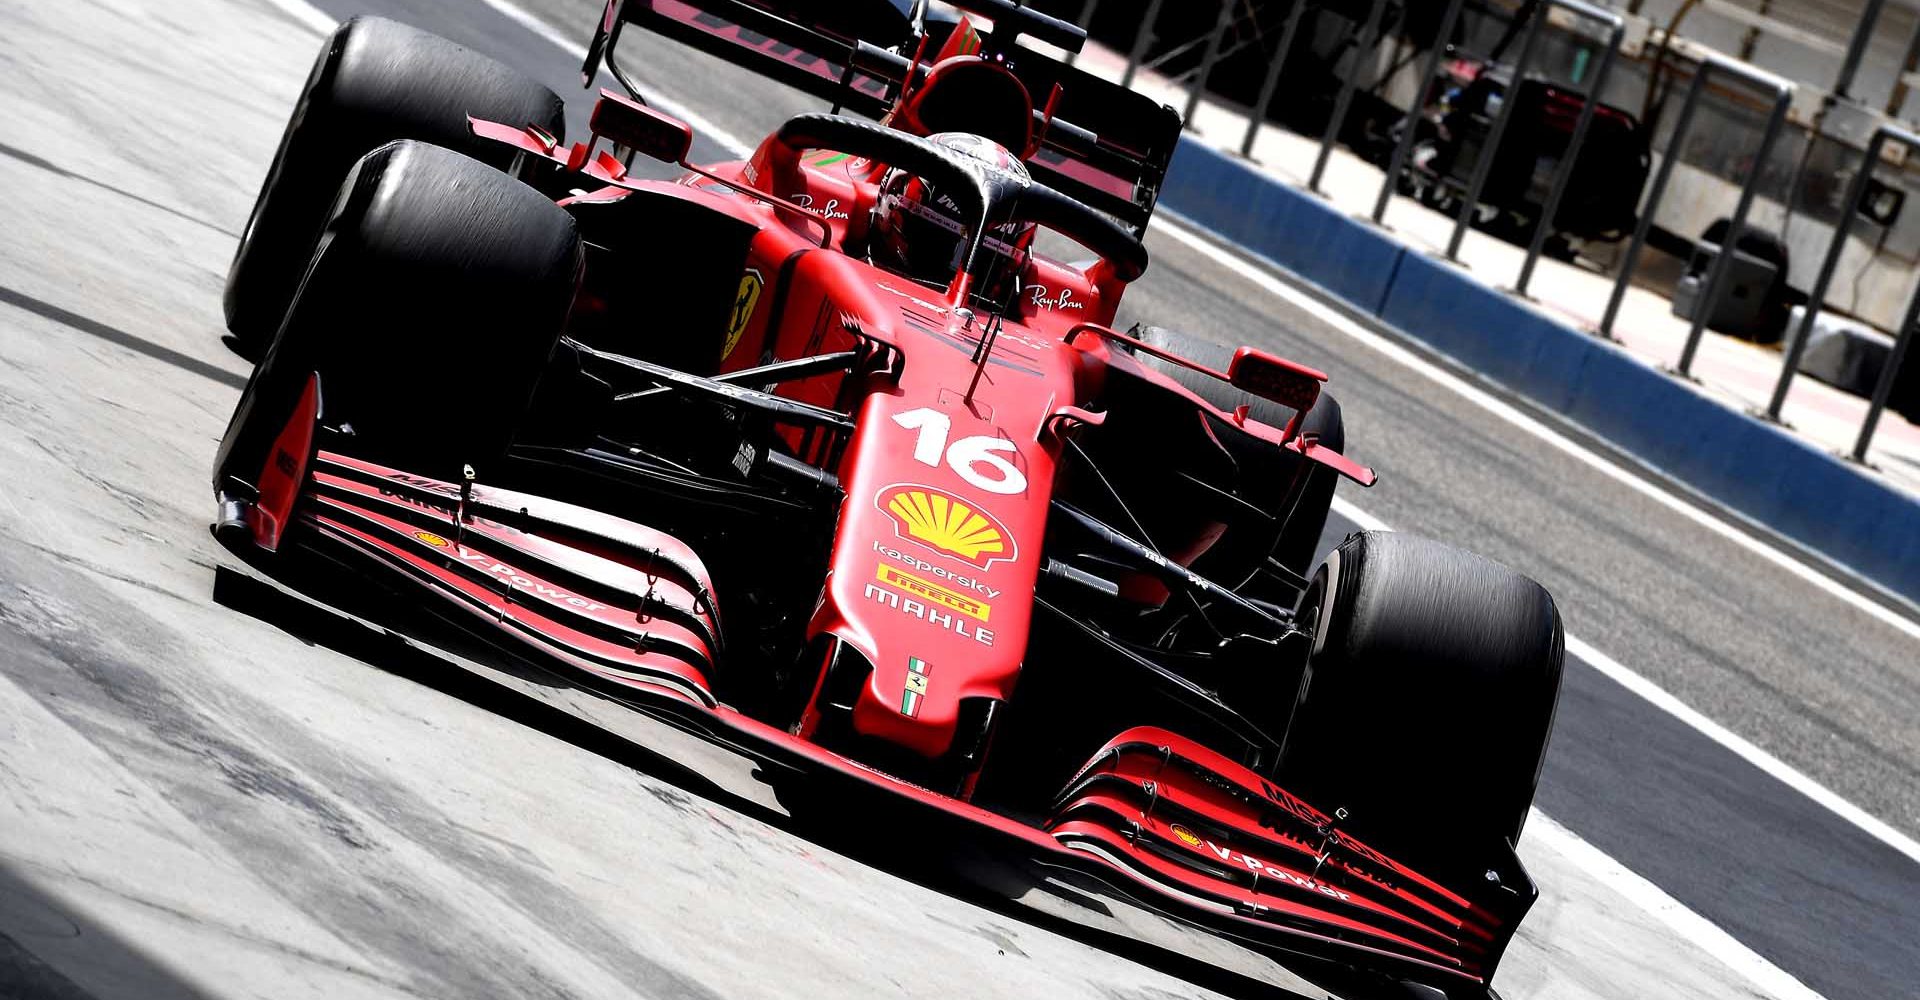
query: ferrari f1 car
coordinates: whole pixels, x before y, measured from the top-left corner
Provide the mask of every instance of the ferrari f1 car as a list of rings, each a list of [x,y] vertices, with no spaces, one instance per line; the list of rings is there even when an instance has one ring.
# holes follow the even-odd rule
[[[1160,327],[1113,328],[1121,296],[1149,264],[1141,239],[1181,126],[1173,111],[1079,71],[1018,38],[1076,50],[1081,31],[1006,0],[967,0],[992,26],[901,0],[613,0],[595,34],[585,76],[629,81],[617,41],[636,25],[688,42],[853,111],[792,117],[740,162],[689,164],[693,130],[630,93],[602,92],[585,142],[563,142],[561,100],[487,58],[389,20],[354,19],[330,37],[308,81],[237,254],[225,300],[235,345],[260,359],[216,456],[217,538],[268,573],[311,559],[346,567],[555,674],[797,775],[819,775],[944,812],[1154,910],[1273,954],[1304,955],[1380,983],[1479,998],[1536,891],[1514,855],[1551,729],[1563,652],[1558,613],[1542,587],[1495,563],[1407,535],[1359,532],[1312,565],[1337,478],[1372,484],[1374,473],[1341,454],[1344,432],[1321,373],[1250,346],[1231,351]],[[664,179],[642,179],[644,159],[671,166]]]

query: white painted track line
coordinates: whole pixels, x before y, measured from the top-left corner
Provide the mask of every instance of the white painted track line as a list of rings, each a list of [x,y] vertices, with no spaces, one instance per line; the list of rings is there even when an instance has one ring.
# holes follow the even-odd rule
[[[1822,1000],[1819,994],[1644,878],[1630,870],[1536,808],[1530,814],[1524,837],[1534,846],[1547,848],[1593,879],[1611,888],[1662,926],[1745,978],[1763,996],[1794,1000]]]
[[[1434,364],[1394,340],[1363,325],[1311,293],[1279,279],[1267,269],[1223,248],[1232,242],[1164,208],[1152,230],[1170,236],[1218,264],[1254,282],[1349,337],[1432,380],[1501,420],[1775,565],[1835,598],[1912,638],[1920,639],[1920,623],[1856,592],[1790,554],[1747,533],[1571,439],[1483,389]]]
[[[338,25],[339,21],[303,0],[264,0],[268,4],[302,24],[311,28],[323,35],[330,35]]]
[[[1633,693],[1692,728],[1745,761],[1920,864],[1920,844],[1788,764],[1682,702],[1649,679],[1627,667],[1583,640],[1568,634],[1565,641],[1568,652]],[[1365,530],[1394,530],[1388,525],[1343,497],[1335,497],[1333,510]]]

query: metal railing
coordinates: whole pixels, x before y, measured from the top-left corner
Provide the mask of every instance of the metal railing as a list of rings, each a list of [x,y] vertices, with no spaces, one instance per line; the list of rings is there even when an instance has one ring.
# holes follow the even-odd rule
[[[1406,162],[1417,132],[1415,125],[1430,86],[1438,73],[1448,46],[1447,40],[1453,37],[1465,0],[1450,0],[1412,98],[1406,123],[1391,155],[1386,175],[1371,215],[1374,223],[1381,224]],[[1303,2],[1296,6],[1296,11],[1305,6]]]
[[[1076,24],[1091,31],[1094,16],[1101,0],[1085,0]],[[1068,52],[1065,57],[1066,64],[1070,66],[1076,63],[1078,52]]]
[[[1283,70],[1290,56],[1303,15],[1313,4],[1312,0],[1295,0],[1283,29],[1281,38],[1270,61],[1255,107],[1249,116],[1248,126],[1240,147],[1240,155],[1251,158],[1258,132],[1264,125]],[[1464,0],[1452,0],[1457,7]]]
[[[1513,80],[1484,147],[1477,158],[1467,194],[1459,211],[1446,251],[1446,259],[1456,261],[1496,160],[1510,120],[1519,103],[1519,92],[1530,67],[1541,25],[1552,8],[1564,10],[1586,20],[1607,25],[1611,29],[1609,49],[1603,57],[1602,74],[1610,69],[1624,30],[1624,19],[1619,15],[1577,0],[1548,0],[1536,7],[1527,25],[1513,72]],[[1564,188],[1591,120],[1593,106],[1597,102],[1604,76],[1597,75],[1573,135],[1549,196],[1552,205],[1536,226],[1536,247],[1542,247]],[[1523,269],[1523,282],[1530,282],[1536,251],[1532,251]]]
[[[1699,56],[1666,147],[1621,260],[1597,332],[1610,340],[1627,292],[1708,87],[1722,77],[1757,91],[1771,106],[1722,242],[1709,267],[1675,371],[1687,378],[1709,321],[1720,302],[1771,152],[1783,131],[1796,86],[1779,76],[1709,51]],[[1625,34],[1626,18],[1588,0],[1544,0],[1528,18],[1513,71],[1513,81],[1478,156],[1446,248],[1446,257],[1455,261],[1479,207],[1534,55],[1541,24],[1555,8],[1604,31],[1604,46],[1594,73],[1584,86],[1583,105],[1551,181],[1512,292],[1525,298],[1567,191]],[[1853,216],[1886,143],[1896,142],[1920,154],[1920,135],[1888,125],[1875,132],[1847,194],[1847,201],[1796,336],[1788,343],[1781,372],[1764,417],[1777,421],[1848,238]],[[1439,76],[1451,38],[1463,14],[1466,0],[1448,0],[1432,50],[1425,56],[1407,126],[1397,138],[1370,218],[1381,225],[1415,143],[1415,123],[1432,82]],[[1307,13],[1332,7],[1327,0],[1294,0],[1269,60],[1238,151],[1251,159]],[[1915,287],[1850,457],[1862,463],[1920,324],[1920,284]],[[1369,61],[1355,55],[1343,77],[1306,186],[1317,193]],[[1191,74],[1183,119],[1192,121],[1232,28],[1237,0],[1221,0],[1197,70]],[[1130,85],[1157,38],[1155,27],[1165,0],[1144,0],[1144,13],[1128,54],[1122,85]],[[1386,0],[1372,0],[1365,22],[1353,39],[1357,55],[1377,45]],[[1079,23],[1089,25],[1100,0],[1086,0]],[[1194,39],[1181,47],[1189,50],[1203,39]]]
[[[1343,79],[1308,182],[1309,190],[1320,194],[1320,183],[1331,156],[1332,150],[1349,111],[1364,60],[1359,55],[1374,48],[1378,41],[1385,0],[1373,0],[1367,20],[1358,38],[1348,72]]]
[[[1385,0],[1373,0],[1366,21],[1355,38],[1354,56],[1348,72],[1343,78],[1307,184],[1308,189],[1318,193],[1335,144],[1350,112],[1364,60],[1359,54],[1372,50],[1377,43],[1386,6]],[[1295,0],[1267,69],[1256,104],[1250,112],[1240,148],[1241,156],[1251,158],[1259,131],[1263,126],[1305,13],[1323,6],[1322,0]],[[1201,74],[1188,99],[1187,121],[1197,107],[1201,89],[1211,70],[1211,65],[1203,63]],[[1236,0],[1226,0],[1222,8],[1222,20],[1208,55],[1217,57],[1218,41],[1229,22],[1228,13]],[[1453,0],[1456,9],[1463,0]]]
[[[1208,36],[1201,63],[1190,87],[1188,99],[1183,111],[1182,120],[1190,127],[1213,70],[1218,60],[1224,39],[1234,20],[1234,9],[1239,0],[1219,0],[1215,26]]]
[[[1554,0],[1555,4],[1587,20],[1607,27],[1607,43],[1599,64],[1586,90],[1582,109],[1549,189],[1548,197],[1533,233],[1525,259],[1514,286],[1515,293],[1525,298],[1539,258],[1554,224],[1566,190],[1571,182],[1580,152],[1584,146],[1595,110],[1601,101],[1605,84],[1618,55],[1625,34],[1626,22],[1622,15],[1572,0]]]
[[[1653,219],[1682,151],[1706,85],[1715,75],[1729,76],[1773,94],[1773,105],[1760,146],[1756,150],[1720,252],[1711,264],[1703,294],[1695,301],[1695,315],[1677,368],[1682,375],[1688,373],[1707,319],[1717,306],[1728,267],[1740,237],[1745,233],[1747,216],[1754,201],[1768,153],[1776,141],[1792,99],[1794,85],[1782,78],[1746,64],[1710,53],[1703,57],[1684,98],[1682,108],[1622,262],[1597,332],[1611,339],[1612,330],[1645,243]]]
[[[1478,210],[1479,202],[1513,114],[1520,102],[1519,95],[1538,37],[1540,24],[1544,17],[1544,5],[1540,5],[1527,23],[1513,73],[1513,78],[1481,152],[1476,158],[1468,189],[1460,207],[1445,252],[1445,259],[1456,262],[1468,229]]]
[[[1164,0],[1148,0],[1137,35],[1129,51],[1127,64],[1120,83],[1124,87],[1130,87],[1135,77],[1140,64],[1153,40],[1157,38],[1154,28],[1159,16]]]
[[[1717,66],[1732,74],[1776,89],[1774,105],[1757,148],[1724,240],[1708,269],[1707,280],[1701,297],[1696,303],[1690,329],[1675,370],[1682,376],[1691,377],[1691,366],[1706,326],[1724,291],[1725,281],[1746,230],[1746,222],[1767,162],[1767,158],[1781,131],[1791,104],[1794,87],[1792,83],[1740,63],[1729,60],[1713,60],[1703,64],[1697,76],[1704,78],[1712,67]],[[1672,144],[1669,154],[1678,160],[1680,147]]]
[[[1799,328],[1784,352],[1782,369],[1763,417],[1779,423],[1782,409],[1845,248],[1854,220],[1887,142],[1896,142],[1912,152],[1920,152],[1920,136],[1894,126],[1884,124],[1873,133],[1859,166],[1852,179],[1821,268],[1816,279]],[[1905,312],[1892,349],[1878,378],[1863,425],[1850,456],[1854,461],[1864,463],[1868,449],[1914,335],[1916,322],[1920,320],[1920,285],[1916,287]]]

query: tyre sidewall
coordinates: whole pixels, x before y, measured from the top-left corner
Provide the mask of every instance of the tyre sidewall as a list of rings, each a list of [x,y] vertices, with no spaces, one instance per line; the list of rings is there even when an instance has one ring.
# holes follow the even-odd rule
[[[1351,808],[1354,833],[1392,854],[1445,870],[1485,863],[1501,840],[1517,842],[1532,800],[1556,710],[1564,641],[1557,610],[1539,585],[1496,563],[1422,539],[1367,531],[1351,536],[1329,556],[1296,611],[1314,630],[1313,644],[1282,748],[1278,777],[1322,809]]]
[[[256,357],[273,335],[285,313],[342,178],[360,157],[391,140],[414,139],[465,152],[497,167],[507,166],[514,152],[508,147],[474,138],[467,127],[467,114],[519,124],[535,124],[556,132],[563,127],[564,105],[553,92],[483,55],[409,26],[379,18],[363,17],[344,22],[323,46],[288,124],[230,267],[224,299],[227,322],[244,352]]]
[[[320,372],[327,424],[351,429],[347,451],[421,475],[452,479],[468,463],[482,470],[506,451],[566,321],[583,265],[578,232],[567,212],[523,184],[459,153],[417,141],[384,145],[355,164],[342,187],[287,318],[249,388],[237,418],[250,424],[253,443],[286,409],[309,373]],[[249,455],[257,444],[223,445],[222,454]]]

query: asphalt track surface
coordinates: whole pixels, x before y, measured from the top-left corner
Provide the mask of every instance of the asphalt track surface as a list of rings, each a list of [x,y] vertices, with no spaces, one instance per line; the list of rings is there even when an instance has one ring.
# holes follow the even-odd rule
[[[290,607],[231,573],[214,602],[215,566],[230,565],[206,537],[205,463],[245,367],[218,347],[218,283],[317,34],[262,4],[201,0],[171,8],[224,18],[219,25],[185,25],[131,3],[29,4],[0,1],[0,36],[31,37],[46,47],[6,50],[0,144],[0,413],[0,995],[232,995],[235,981],[300,985],[313,995],[860,995],[941,993],[952,983],[991,983],[995,993],[1124,996],[1196,995],[1196,988],[1035,924],[796,837],[753,805],[751,782],[711,789],[658,760],[624,753],[444,680],[392,645],[301,629]],[[1129,316],[1273,348],[1332,372],[1356,454],[1381,469],[1383,484],[1353,500],[1384,521],[1487,553],[1542,579],[1560,600],[1571,631],[1899,829],[1920,831],[1920,653],[1914,641],[1519,433],[1181,244],[1156,236],[1152,273],[1128,295]],[[1920,867],[1590,669],[1573,662],[1538,803],[1544,812],[1826,997],[1913,996],[1920,971]],[[814,102],[664,45],[631,46],[636,74],[738,135],[754,136]],[[569,57],[479,2],[321,0],[327,14],[390,13],[518,64],[572,99],[580,93]],[[220,45],[120,68],[112,53],[160,30],[219,37]],[[597,2],[548,0],[531,9],[583,37]],[[667,755],[696,764],[705,751],[678,744]]]

